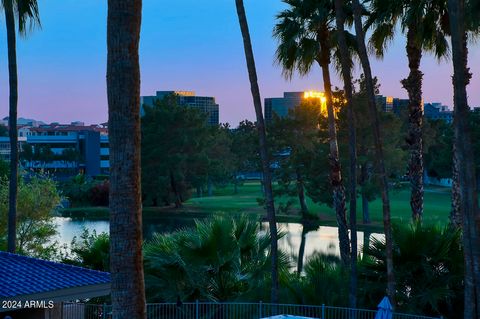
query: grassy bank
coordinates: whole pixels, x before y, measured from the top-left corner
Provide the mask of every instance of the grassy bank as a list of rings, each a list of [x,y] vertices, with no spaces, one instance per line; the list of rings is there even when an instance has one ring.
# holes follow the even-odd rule
[[[236,195],[232,186],[215,189],[213,196],[198,198],[192,198],[185,203],[183,208],[177,209],[170,207],[144,207],[144,218],[163,218],[167,217],[190,218],[201,218],[217,212],[224,212],[233,214],[247,212],[263,216],[264,212],[257,199],[262,197],[260,185],[257,181],[240,186]],[[450,192],[449,188],[431,187],[425,190],[424,219],[425,223],[438,223],[443,224],[447,223],[450,210]],[[408,222],[411,214],[409,200],[410,193],[408,188],[390,191],[391,200],[392,218],[396,222],[403,221]],[[92,219],[108,219],[108,209],[104,207],[65,208],[61,212],[62,216],[68,217]],[[333,210],[326,205],[316,204],[309,198],[307,202],[312,214],[319,216],[322,224],[335,224],[335,216]],[[378,199],[370,203],[370,215],[373,227],[379,227],[382,223],[382,201]],[[299,221],[298,211],[299,205],[295,200],[290,213],[279,215],[279,221],[288,222]],[[362,218],[361,202],[359,200],[357,212],[360,225]],[[285,203],[287,198],[276,199],[276,204]]]
[[[230,212],[253,211],[261,213],[262,209],[257,202],[257,198],[261,197],[261,191],[259,183],[247,183],[239,188],[239,194],[234,194],[233,187],[228,187],[221,189],[217,189],[212,197],[192,198],[186,203],[186,207],[190,207],[207,211],[221,211]],[[441,187],[430,187],[425,189],[424,217],[424,221],[428,223],[447,223],[451,205],[450,200],[450,189]],[[410,192],[408,188],[390,190],[392,217],[395,220],[410,220],[411,213],[409,200]],[[310,211],[325,221],[335,220],[333,209],[326,205],[314,203],[309,197],[307,203]],[[370,203],[370,216],[373,223],[382,223],[382,204],[380,198]],[[361,201],[358,199],[357,215],[358,213],[358,221],[362,222],[362,214]],[[299,208],[299,204],[295,201],[291,214],[296,214]],[[286,198],[277,199],[276,204],[282,202],[286,202]]]

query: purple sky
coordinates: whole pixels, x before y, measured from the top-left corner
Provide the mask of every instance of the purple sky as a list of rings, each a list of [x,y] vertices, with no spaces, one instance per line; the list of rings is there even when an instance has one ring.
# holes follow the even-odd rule
[[[220,120],[235,125],[241,120],[254,118],[241,38],[236,15],[234,0],[211,0],[207,1],[189,0],[170,1],[162,0],[144,0],[142,33],[141,37],[142,95],[153,95],[156,90],[194,90],[199,95],[215,96],[220,106]],[[99,123],[107,120],[107,109],[105,80],[106,58],[106,1],[94,0],[39,0],[43,29],[37,29],[26,38],[18,40],[19,86],[19,116],[46,121],[69,122],[77,119],[88,123]],[[276,44],[271,35],[275,14],[284,7],[280,0],[245,0],[252,36],[262,97],[282,96],[283,91],[298,91],[323,88],[320,71],[316,66],[309,77],[287,81],[282,78],[280,68],[272,64]],[[405,39],[399,36],[389,50],[383,61],[372,60],[373,71],[380,79],[382,94],[403,97],[407,97],[399,82],[408,72],[404,49]],[[442,103],[452,106],[451,64],[444,61],[438,63],[433,57],[426,55],[421,66],[424,73],[424,101]],[[0,24],[0,31],[3,36],[0,46],[0,117],[8,115],[8,83],[5,29],[3,15]],[[480,107],[480,59],[473,59],[480,55],[480,48],[471,46],[470,51],[470,67],[474,74],[469,91],[470,105]],[[334,85],[341,86],[341,82],[335,77]]]

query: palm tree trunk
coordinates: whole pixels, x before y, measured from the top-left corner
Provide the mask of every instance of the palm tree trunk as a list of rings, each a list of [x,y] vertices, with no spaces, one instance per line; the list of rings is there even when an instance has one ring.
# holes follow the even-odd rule
[[[454,118],[455,160],[457,164],[460,190],[460,209],[462,218],[464,254],[465,258],[465,273],[464,318],[480,318],[480,217],[476,179],[476,172],[469,118],[470,114],[468,103],[466,88],[470,81],[471,75],[468,68],[468,60],[467,37],[464,22],[464,0],[449,0],[448,4],[450,16],[450,25],[452,36],[452,46],[454,73],[453,79],[454,93]]]
[[[175,208],[181,208],[182,206],[182,202],[180,193],[178,189],[176,180],[175,179],[174,174],[172,170],[170,170],[170,184],[174,195],[175,201]]]
[[[350,177],[349,175],[350,211],[350,231],[351,245],[350,268],[350,280],[349,303],[349,307],[356,308],[357,302],[357,236],[356,213],[356,205],[357,193],[356,189],[357,177],[357,160],[356,137],[356,133],[355,112],[353,108],[353,95],[351,69],[351,65],[349,53],[344,30],[345,18],[345,14],[343,8],[344,4],[343,0],[335,0],[336,23],[340,53],[341,67],[344,85],[344,92],[346,99],[349,137],[349,141]]]
[[[369,248],[370,246],[370,244],[371,240],[370,242],[371,232],[367,229],[365,229],[363,235],[364,241],[363,245],[363,249]]]
[[[302,226],[301,241],[299,249],[297,267],[297,273],[300,277],[303,270],[305,250],[306,242],[306,234],[308,233],[307,226],[305,223]]]
[[[407,44],[406,48],[410,72],[409,77],[401,81],[403,87],[407,90],[409,97],[409,132],[406,141],[410,148],[410,157],[408,165],[408,174],[411,186],[411,198],[410,203],[412,211],[412,219],[417,220],[421,219],[423,214],[423,199],[424,193],[423,176],[424,172],[423,161],[423,149],[422,130],[423,122],[422,89],[422,82],[423,74],[419,69],[422,56],[422,48],[417,44],[416,35],[416,28],[410,27],[407,33]]]
[[[370,224],[369,204],[367,195],[366,190],[366,184],[368,180],[368,168],[366,163],[361,164],[360,177],[361,194],[362,206],[362,220],[364,224]]]
[[[297,190],[301,211],[302,219],[305,220],[309,218],[309,213],[307,203],[306,204],[305,189],[303,179],[301,173],[299,169],[297,169],[296,172],[296,178]]]
[[[146,318],[146,305],[144,281],[142,249],[142,210],[140,178],[141,174],[140,163],[140,73],[138,52],[141,21],[142,0],[108,0],[107,46],[108,50],[107,63],[107,89],[109,112],[110,163],[111,170],[110,179],[110,241],[111,295],[114,319]]]
[[[333,107],[333,96],[331,86],[330,72],[329,68],[330,62],[330,51],[328,30],[324,28],[318,39],[321,50],[318,62],[322,70],[327,109],[329,137],[330,151],[329,157],[330,169],[330,180],[333,191],[333,206],[335,210],[338,227],[340,252],[341,259],[345,266],[349,265],[350,246],[346,216],[346,200],[341,171],[341,166],[339,158],[337,135],[336,130],[335,115]]]
[[[8,239],[7,248],[8,252],[14,253],[16,249],[16,227],[18,180],[18,142],[17,119],[18,85],[16,50],[16,39],[15,22],[13,6],[13,0],[5,0],[4,6],[7,34],[8,56],[9,78],[9,121],[10,153],[10,167],[9,190],[9,202],[8,225]]]
[[[256,115],[257,125],[259,140],[260,155],[262,164],[263,180],[263,188],[265,192],[265,197],[271,240],[271,273],[272,277],[271,298],[271,303],[278,303],[278,245],[277,230],[272,183],[270,168],[270,162],[268,156],[266,133],[259,88],[258,83],[254,57],[246,15],[243,0],[235,0],[238,17],[243,40],[246,61],[251,88],[252,97]]]
[[[387,283],[387,293],[394,308],[395,306],[395,280],[393,264],[393,245],[389,191],[383,149],[383,143],[381,138],[379,117],[375,99],[375,92],[371,68],[365,43],[365,35],[362,23],[362,9],[358,0],[353,0],[353,5],[356,36],[360,59],[365,76],[368,99],[368,103],[372,120],[375,146],[377,171],[379,176],[382,192],[383,220],[386,245]]]
[[[453,149],[452,172],[452,187],[451,194],[452,200],[450,219],[451,224],[458,228],[462,228],[462,221],[460,193],[459,175],[459,171],[458,162],[456,156],[456,149],[454,141]]]

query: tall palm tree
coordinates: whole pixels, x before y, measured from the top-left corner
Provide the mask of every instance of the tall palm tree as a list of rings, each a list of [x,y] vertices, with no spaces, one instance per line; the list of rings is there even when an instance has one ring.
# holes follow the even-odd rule
[[[346,217],[346,202],[339,156],[331,82],[330,71],[332,52],[334,47],[333,40],[335,33],[334,21],[335,17],[333,2],[328,0],[283,0],[289,7],[277,15],[277,22],[273,34],[279,43],[276,52],[276,60],[282,66],[284,76],[290,79],[297,70],[301,76],[308,74],[314,64],[318,63],[322,71],[327,109],[330,152],[329,158],[330,162],[330,180],[333,190],[333,203],[338,225],[341,260],[348,266],[350,247]]]
[[[446,38],[448,31],[448,21],[446,4],[445,0],[372,0],[372,15],[374,27],[371,39],[372,44],[378,55],[382,56],[389,41],[394,37],[398,22],[407,39],[406,50],[410,72],[407,78],[401,81],[403,87],[407,90],[409,98],[409,130],[406,141],[410,148],[410,157],[408,167],[408,174],[411,186],[411,198],[410,202],[413,220],[421,219],[423,214],[423,200],[424,192],[423,177],[424,173],[423,154],[423,140],[422,136],[423,118],[422,84],[423,74],[420,69],[420,64],[424,50],[433,52],[439,59],[447,55],[450,50]]]
[[[465,259],[465,271],[464,318],[480,318],[480,223],[480,212],[478,204],[478,189],[476,183],[476,172],[469,118],[470,114],[466,88],[470,81],[471,76],[468,66],[468,58],[467,37],[465,19],[465,0],[448,0],[448,5],[450,16],[450,25],[452,37],[452,45],[454,73],[453,77],[454,97],[454,112],[455,160],[457,165],[460,196],[460,209],[462,220],[464,253]]]
[[[450,223],[457,227],[462,227],[462,213],[460,208],[461,204],[460,193],[459,171],[458,162],[456,156],[456,146],[454,141],[453,145],[452,176],[452,208],[450,216]],[[477,37],[480,31],[480,0],[472,0],[468,2],[468,10],[464,13],[465,23],[464,27],[467,33],[472,34],[472,38]]]
[[[461,201],[460,195],[459,172],[458,162],[456,156],[456,149],[455,142],[453,146],[452,171],[452,179],[451,202],[450,223],[456,227],[461,229],[462,225]]]
[[[350,277],[349,306],[356,309],[357,289],[357,255],[356,206],[357,192],[356,188],[357,178],[357,160],[355,112],[353,106],[353,87],[351,71],[352,68],[348,45],[346,40],[345,31],[345,23],[344,0],[335,0],[336,24],[336,28],[338,31],[338,44],[340,56],[341,67],[341,71],[343,78],[347,110],[349,138],[349,147],[350,171],[349,182],[350,208],[349,206],[351,251],[350,262]]]
[[[392,233],[390,205],[388,182],[385,166],[385,159],[383,149],[383,144],[380,131],[380,124],[378,111],[376,106],[375,93],[375,87],[372,74],[367,50],[365,42],[365,34],[362,21],[363,9],[358,0],[352,0],[353,11],[358,53],[364,74],[367,93],[367,99],[371,117],[373,130],[376,158],[377,173],[380,181],[382,193],[382,205],[384,229],[386,245],[387,282],[387,293],[392,303],[395,304],[394,300],[395,294],[395,281],[393,265],[393,256]]]
[[[107,37],[107,89],[109,112],[110,168],[110,267],[112,284],[111,293],[113,312],[113,318],[146,318],[146,306],[143,269],[142,244],[142,210],[140,178],[140,73],[138,49],[141,24],[141,16],[142,0],[108,0]]]
[[[27,30],[27,24],[33,25],[40,24],[40,20],[37,2],[36,0],[3,0],[7,35],[8,59],[9,81],[9,118],[10,156],[9,198],[8,229],[8,240],[7,247],[8,251],[14,253],[16,249],[16,226],[17,204],[18,180],[18,160],[19,162],[18,147],[17,114],[18,90],[17,57],[16,50],[16,38],[15,13],[17,13],[19,33],[25,34]]]
[[[276,220],[274,202],[272,183],[270,168],[270,161],[268,155],[268,150],[265,125],[262,108],[261,100],[253,51],[251,42],[249,29],[244,6],[243,0],[235,0],[238,18],[243,40],[246,61],[251,88],[252,97],[256,115],[257,125],[259,140],[259,148],[262,165],[263,180],[263,184],[271,239],[271,272],[272,276],[271,299],[271,303],[278,303],[278,241]]]

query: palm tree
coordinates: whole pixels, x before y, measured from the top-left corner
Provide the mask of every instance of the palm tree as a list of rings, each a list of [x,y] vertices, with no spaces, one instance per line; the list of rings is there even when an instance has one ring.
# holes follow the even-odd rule
[[[365,78],[365,83],[367,94],[367,99],[372,121],[376,158],[377,173],[380,181],[382,192],[382,205],[384,230],[386,241],[386,249],[387,279],[387,293],[393,305],[395,293],[395,281],[393,265],[393,249],[392,242],[391,219],[389,193],[387,176],[385,166],[385,160],[383,148],[383,144],[380,131],[380,124],[378,111],[376,106],[375,93],[375,87],[372,74],[367,50],[365,42],[365,34],[362,21],[363,9],[358,0],[352,0],[353,11],[356,36],[358,51],[358,55],[361,63]]]
[[[216,215],[210,219],[196,222],[194,227],[167,234],[155,234],[152,239],[145,244],[145,272],[148,279],[147,292],[149,302],[175,302],[178,298],[182,301],[189,301],[202,300],[222,302],[234,300],[244,300],[254,296],[261,295],[270,274],[270,234],[259,235],[260,225],[256,219],[243,215],[233,218],[220,215]],[[290,265],[286,254],[281,254],[280,269],[285,275],[288,271]]]
[[[350,205],[350,236],[351,240],[350,271],[349,307],[356,308],[357,272],[357,255],[356,206],[357,192],[356,188],[357,178],[357,160],[356,137],[355,111],[353,108],[353,87],[351,72],[352,66],[345,34],[345,23],[344,0],[335,0],[336,24],[336,28],[338,31],[338,44],[340,56],[341,68],[343,78],[346,103],[348,114],[349,145],[350,173],[349,179]]]
[[[458,312],[461,307],[461,298],[463,270],[462,260],[463,256],[461,244],[461,232],[446,226],[441,228],[434,225],[426,225],[418,222],[407,225],[397,225],[393,227],[394,244],[395,272],[397,280],[397,309],[408,313],[417,312],[436,317],[442,315],[446,318],[457,318],[461,317]],[[364,246],[362,261],[359,266],[359,279],[362,283],[361,288],[367,300],[374,303],[366,306],[375,306],[379,299],[383,297],[385,290],[383,282],[386,278],[385,244],[383,240],[372,238],[370,246]]]
[[[423,214],[423,197],[424,193],[423,176],[424,172],[423,157],[423,140],[422,136],[423,118],[422,84],[423,74],[420,69],[420,64],[424,50],[433,52],[439,60],[448,54],[449,48],[446,36],[448,32],[447,21],[448,21],[446,4],[445,0],[392,0],[372,0],[372,18],[374,27],[370,42],[376,50],[377,55],[382,56],[389,41],[394,37],[398,21],[400,24],[402,32],[406,34],[407,41],[406,48],[410,72],[408,77],[400,82],[409,94],[409,130],[406,141],[410,149],[410,157],[408,167],[408,174],[411,186],[411,198],[410,202],[413,220],[421,219]]]
[[[459,194],[463,233],[463,243],[465,258],[465,265],[464,318],[480,318],[480,226],[478,222],[480,218],[476,180],[476,172],[473,151],[472,138],[470,132],[470,112],[466,88],[470,81],[471,75],[468,68],[468,55],[466,25],[465,21],[466,13],[464,0],[449,0],[448,5],[450,16],[450,25],[452,36],[452,45],[454,73],[453,77],[454,97],[454,120],[455,152],[454,157],[458,171]]]
[[[301,76],[309,73],[314,63],[318,63],[322,70],[328,117],[328,124],[330,151],[330,180],[333,190],[333,205],[335,210],[338,225],[341,259],[347,265],[349,260],[350,246],[348,235],[348,229],[346,221],[346,202],[339,157],[332,93],[330,74],[329,70],[333,48],[333,36],[335,36],[335,30],[333,23],[335,16],[332,2],[328,0],[282,0],[290,7],[277,15],[277,23],[274,29],[274,37],[278,39],[279,44],[276,53],[276,60],[282,66],[284,76],[290,80],[296,70]]]
[[[278,243],[276,219],[273,193],[267,142],[265,126],[261,102],[260,92],[258,84],[254,57],[246,15],[243,0],[235,0],[238,17],[243,40],[244,48],[252,95],[256,116],[259,139],[259,148],[262,165],[263,180],[263,184],[271,239],[271,273],[272,277],[271,298],[271,303],[278,303]]]
[[[458,162],[456,156],[456,149],[455,142],[453,146],[452,171],[452,179],[451,202],[450,223],[458,228],[462,227],[461,199],[460,196],[459,172]]]
[[[111,292],[113,312],[113,318],[146,318],[146,307],[144,283],[142,249],[142,211],[140,175],[140,74],[138,51],[141,22],[142,0],[108,0],[107,44],[107,89],[109,112],[110,166],[110,250]]]
[[[8,240],[7,247],[8,251],[14,253],[16,249],[16,229],[17,207],[18,177],[18,160],[19,162],[18,147],[17,114],[18,90],[17,60],[16,47],[15,12],[18,16],[18,27],[20,34],[25,34],[27,30],[27,23],[31,27],[36,24],[40,25],[40,20],[38,8],[36,0],[6,0],[3,2],[7,34],[8,59],[9,81],[9,121],[10,153],[9,201],[8,226]]]

